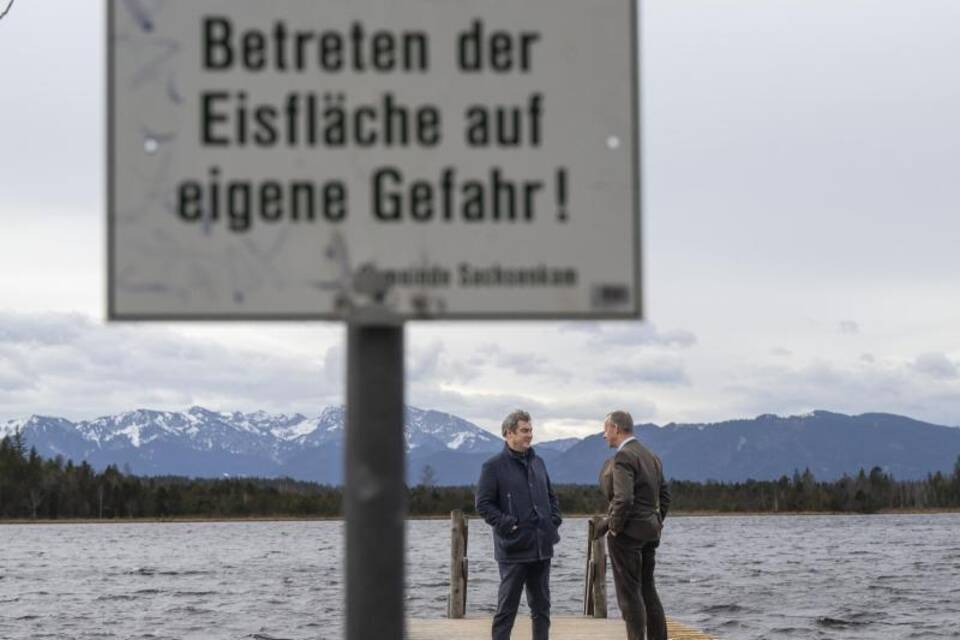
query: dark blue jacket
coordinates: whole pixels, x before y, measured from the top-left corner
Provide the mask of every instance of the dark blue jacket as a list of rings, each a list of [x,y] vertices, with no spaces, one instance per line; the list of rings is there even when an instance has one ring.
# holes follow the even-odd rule
[[[503,451],[484,463],[476,491],[476,510],[493,529],[495,557],[498,562],[526,562],[542,560],[553,557],[553,547],[559,540],[558,529],[562,521],[558,501],[552,489],[544,462],[530,447],[525,455],[514,452],[505,445]]]

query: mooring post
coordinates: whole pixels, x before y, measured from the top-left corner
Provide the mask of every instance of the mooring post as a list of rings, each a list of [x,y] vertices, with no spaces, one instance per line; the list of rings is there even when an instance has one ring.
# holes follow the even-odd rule
[[[467,552],[468,542],[468,532],[467,521],[462,511],[458,509],[451,512],[451,553],[450,576],[450,589],[448,599],[448,618],[464,618],[466,609],[466,599],[468,576]]]
[[[345,469],[346,567],[346,639],[351,640],[401,640],[405,637],[404,600],[404,569],[406,504],[404,430],[403,327],[352,323],[348,327],[347,414]]]
[[[593,517],[588,521],[587,544],[587,557],[584,593],[584,615],[600,618],[607,618],[606,589],[606,560],[605,537],[596,537],[596,533],[603,519],[599,517]]]
[[[583,601],[583,615],[588,616],[593,615],[592,596],[591,598],[592,588],[592,561],[593,539],[595,535],[595,524],[592,518],[587,523],[588,529],[586,543],[586,556]]]

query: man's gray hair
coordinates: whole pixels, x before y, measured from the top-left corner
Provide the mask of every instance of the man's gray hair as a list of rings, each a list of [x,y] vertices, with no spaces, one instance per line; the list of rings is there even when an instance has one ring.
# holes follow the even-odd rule
[[[523,410],[517,409],[506,416],[502,423],[502,434],[505,438],[508,432],[514,433],[517,429],[518,423],[522,421],[526,422],[530,422],[531,418],[529,413]]]
[[[608,422],[616,426],[619,431],[623,433],[632,433],[634,424],[632,417],[627,411],[617,410],[606,415],[604,422]]]

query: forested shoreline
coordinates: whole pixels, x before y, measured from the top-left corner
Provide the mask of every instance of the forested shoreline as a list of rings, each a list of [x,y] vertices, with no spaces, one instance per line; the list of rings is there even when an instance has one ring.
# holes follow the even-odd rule
[[[26,447],[19,433],[0,440],[0,520],[101,520],[201,518],[217,519],[287,517],[302,518],[342,516],[343,488],[290,479],[238,478],[207,479],[170,476],[140,477],[111,465],[99,472],[85,462],[75,464],[62,458],[46,459]],[[671,480],[672,511],[732,513],[802,513],[806,512],[869,513],[884,511],[950,510],[960,508],[960,455],[951,474],[935,472],[923,480],[899,481],[877,467],[832,481],[818,481],[808,469],[774,480],[729,483]],[[420,484],[407,488],[410,516],[446,516],[453,508],[474,514],[473,486],[445,487],[432,485],[430,472]],[[563,512],[570,514],[602,513],[607,504],[595,485],[555,485]]]

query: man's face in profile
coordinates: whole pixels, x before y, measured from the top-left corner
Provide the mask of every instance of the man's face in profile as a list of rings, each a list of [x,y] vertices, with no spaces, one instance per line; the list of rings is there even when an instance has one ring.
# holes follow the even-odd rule
[[[512,450],[524,453],[529,449],[532,443],[533,430],[531,422],[525,421],[519,421],[515,431],[507,431],[506,439],[508,445]]]
[[[617,428],[613,423],[606,421],[603,426],[603,437],[610,448],[615,448],[619,445],[618,438],[619,434]]]

